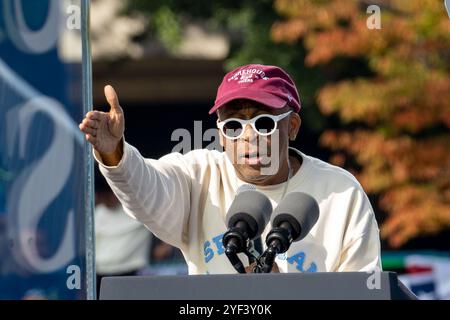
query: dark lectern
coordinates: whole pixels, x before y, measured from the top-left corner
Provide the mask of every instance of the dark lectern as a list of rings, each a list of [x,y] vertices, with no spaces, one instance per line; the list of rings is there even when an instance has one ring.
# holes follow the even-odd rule
[[[360,272],[300,273],[278,274],[253,274],[219,275],[173,276],[106,277],[102,279],[100,294],[101,300],[205,300],[316,300],[378,300],[417,299],[398,279],[396,273],[390,272],[381,272],[377,274]]]

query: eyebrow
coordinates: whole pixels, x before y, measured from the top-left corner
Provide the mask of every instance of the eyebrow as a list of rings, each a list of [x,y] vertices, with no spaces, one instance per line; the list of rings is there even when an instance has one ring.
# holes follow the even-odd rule
[[[252,118],[258,115],[263,114],[273,114],[270,112],[270,108],[267,107],[263,105],[253,105],[253,106],[246,107],[248,106],[241,107],[243,106],[231,106],[227,107],[227,111],[223,111],[222,116],[230,118],[231,117],[237,117],[240,115],[244,115],[243,112],[247,109],[255,107],[254,111],[251,114],[250,118]]]

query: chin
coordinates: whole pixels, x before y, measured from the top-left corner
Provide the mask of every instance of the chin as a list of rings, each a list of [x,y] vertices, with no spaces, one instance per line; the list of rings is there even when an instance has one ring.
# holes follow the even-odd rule
[[[249,168],[247,167],[244,169],[239,170],[240,175],[242,180],[249,183],[254,183],[263,182],[269,177],[266,175],[262,175],[261,172],[261,167],[251,167]]]

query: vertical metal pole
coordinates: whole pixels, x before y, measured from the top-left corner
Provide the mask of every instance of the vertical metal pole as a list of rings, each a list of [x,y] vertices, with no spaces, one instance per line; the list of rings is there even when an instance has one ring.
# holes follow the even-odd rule
[[[92,154],[92,149],[90,144],[85,143],[85,175],[86,179],[85,186],[85,234],[86,256],[86,296],[88,300],[92,300],[96,299],[96,283],[95,260],[95,245],[94,222],[94,166]],[[90,27],[90,0],[81,0],[81,14],[82,54],[82,78],[83,100],[83,105],[84,115],[92,109],[93,102],[92,93],[92,65],[91,56],[90,37],[89,33]]]

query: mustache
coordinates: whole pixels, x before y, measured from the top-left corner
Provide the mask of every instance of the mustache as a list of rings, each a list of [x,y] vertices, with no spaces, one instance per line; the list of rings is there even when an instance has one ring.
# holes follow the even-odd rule
[[[253,144],[249,144],[244,146],[240,145],[236,145],[234,146],[235,154],[239,156],[257,156],[257,155],[261,156],[265,156],[265,155],[269,156],[271,153],[271,145],[267,144],[260,146],[262,145]]]
[[[238,152],[236,155],[239,157],[259,157],[270,156],[271,154],[271,152],[267,150],[261,150],[255,149],[257,150],[250,150],[242,152]]]

